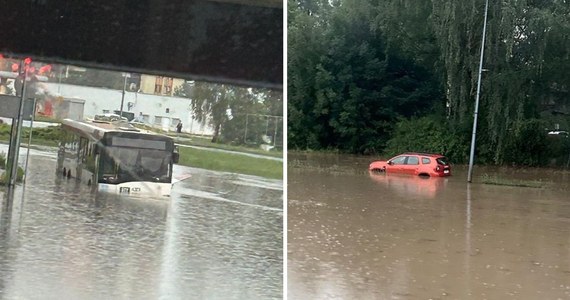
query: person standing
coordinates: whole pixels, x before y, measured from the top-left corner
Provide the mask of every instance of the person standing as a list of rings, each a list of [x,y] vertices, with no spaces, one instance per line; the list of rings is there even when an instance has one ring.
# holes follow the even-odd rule
[[[183,127],[182,122],[179,122],[176,127],[176,129],[177,133],[181,133],[182,127],[182,125]]]

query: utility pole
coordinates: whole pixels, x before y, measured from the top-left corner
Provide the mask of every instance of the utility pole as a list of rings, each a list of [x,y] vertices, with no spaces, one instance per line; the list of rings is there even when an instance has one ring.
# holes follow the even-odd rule
[[[12,118],[12,127],[9,154],[7,158],[7,163],[6,174],[10,174],[9,175],[8,185],[10,189],[14,187],[16,182],[17,176],[18,164],[19,150],[24,110],[24,99],[26,99],[27,73],[26,63],[22,60],[20,64],[20,69],[19,69],[23,76],[20,97],[19,109],[18,112],[17,119]]]
[[[472,176],[473,168],[476,137],[477,124],[479,104],[481,83],[483,59],[484,55],[485,39],[487,19],[488,5],[488,0],[486,0],[484,19],[482,39],[481,49],[479,70],[478,75],[478,79],[476,99],[475,106],[474,115],[474,119],[472,135],[469,164],[468,177],[467,181],[470,183],[472,182]]]
[[[122,92],[122,96],[120,108],[120,114],[119,114],[122,119],[123,108],[124,104],[125,93],[127,81],[127,78],[131,77],[129,73],[122,73],[122,75],[124,78],[124,83]]]
[[[27,150],[25,165],[24,170],[24,175],[23,182],[25,185],[28,175],[28,167],[30,151],[32,138],[33,128],[33,124],[35,116],[36,98],[33,98],[33,106],[32,114],[29,116],[30,120],[29,134]]]
[[[247,138],[248,124],[248,120],[249,114],[246,114],[245,130],[244,137],[244,143],[248,144],[247,143]]]
[[[276,144],[277,132],[278,122],[278,118],[276,117],[274,117],[275,121],[274,123],[275,127],[274,128],[273,145],[275,148]]]
[[[61,95],[61,86],[62,76],[63,70],[62,66],[60,66],[58,83],[58,95]]]

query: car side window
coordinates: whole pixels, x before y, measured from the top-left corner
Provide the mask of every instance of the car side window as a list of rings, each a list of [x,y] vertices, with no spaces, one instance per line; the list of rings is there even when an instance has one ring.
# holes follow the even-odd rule
[[[416,156],[409,156],[406,164],[409,165],[419,165],[419,158]]]
[[[422,157],[422,164],[430,164],[431,162],[432,161],[428,158],[424,157]]]
[[[405,162],[405,158],[406,160],[407,156],[402,156],[398,157],[392,160],[391,161],[393,165],[403,165]]]

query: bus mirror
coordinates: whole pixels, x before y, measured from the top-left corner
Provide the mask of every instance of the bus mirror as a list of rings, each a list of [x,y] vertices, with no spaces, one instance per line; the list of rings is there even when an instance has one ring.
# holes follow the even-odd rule
[[[179,153],[177,152],[173,152],[173,156],[172,157],[173,163],[178,163],[179,161]]]

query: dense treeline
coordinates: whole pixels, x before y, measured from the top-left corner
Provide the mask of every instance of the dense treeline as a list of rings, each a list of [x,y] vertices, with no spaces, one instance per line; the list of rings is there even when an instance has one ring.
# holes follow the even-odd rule
[[[400,151],[424,151],[445,153],[456,162],[464,162],[468,157],[478,73],[485,0],[457,1],[368,0],[340,1],[302,0],[288,2],[288,144],[291,149],[332,149],[354,153],[396,153]],[[570,3],[566,0],[535,1],[505,0],[490,1],[479,120],[477,156],[479,162],[492,164],[547,165],[557,159],[558,164],[566,164],[570,150],[570,138],[548,136],[547,132],[559,124],[560,129],[570,129]]]

